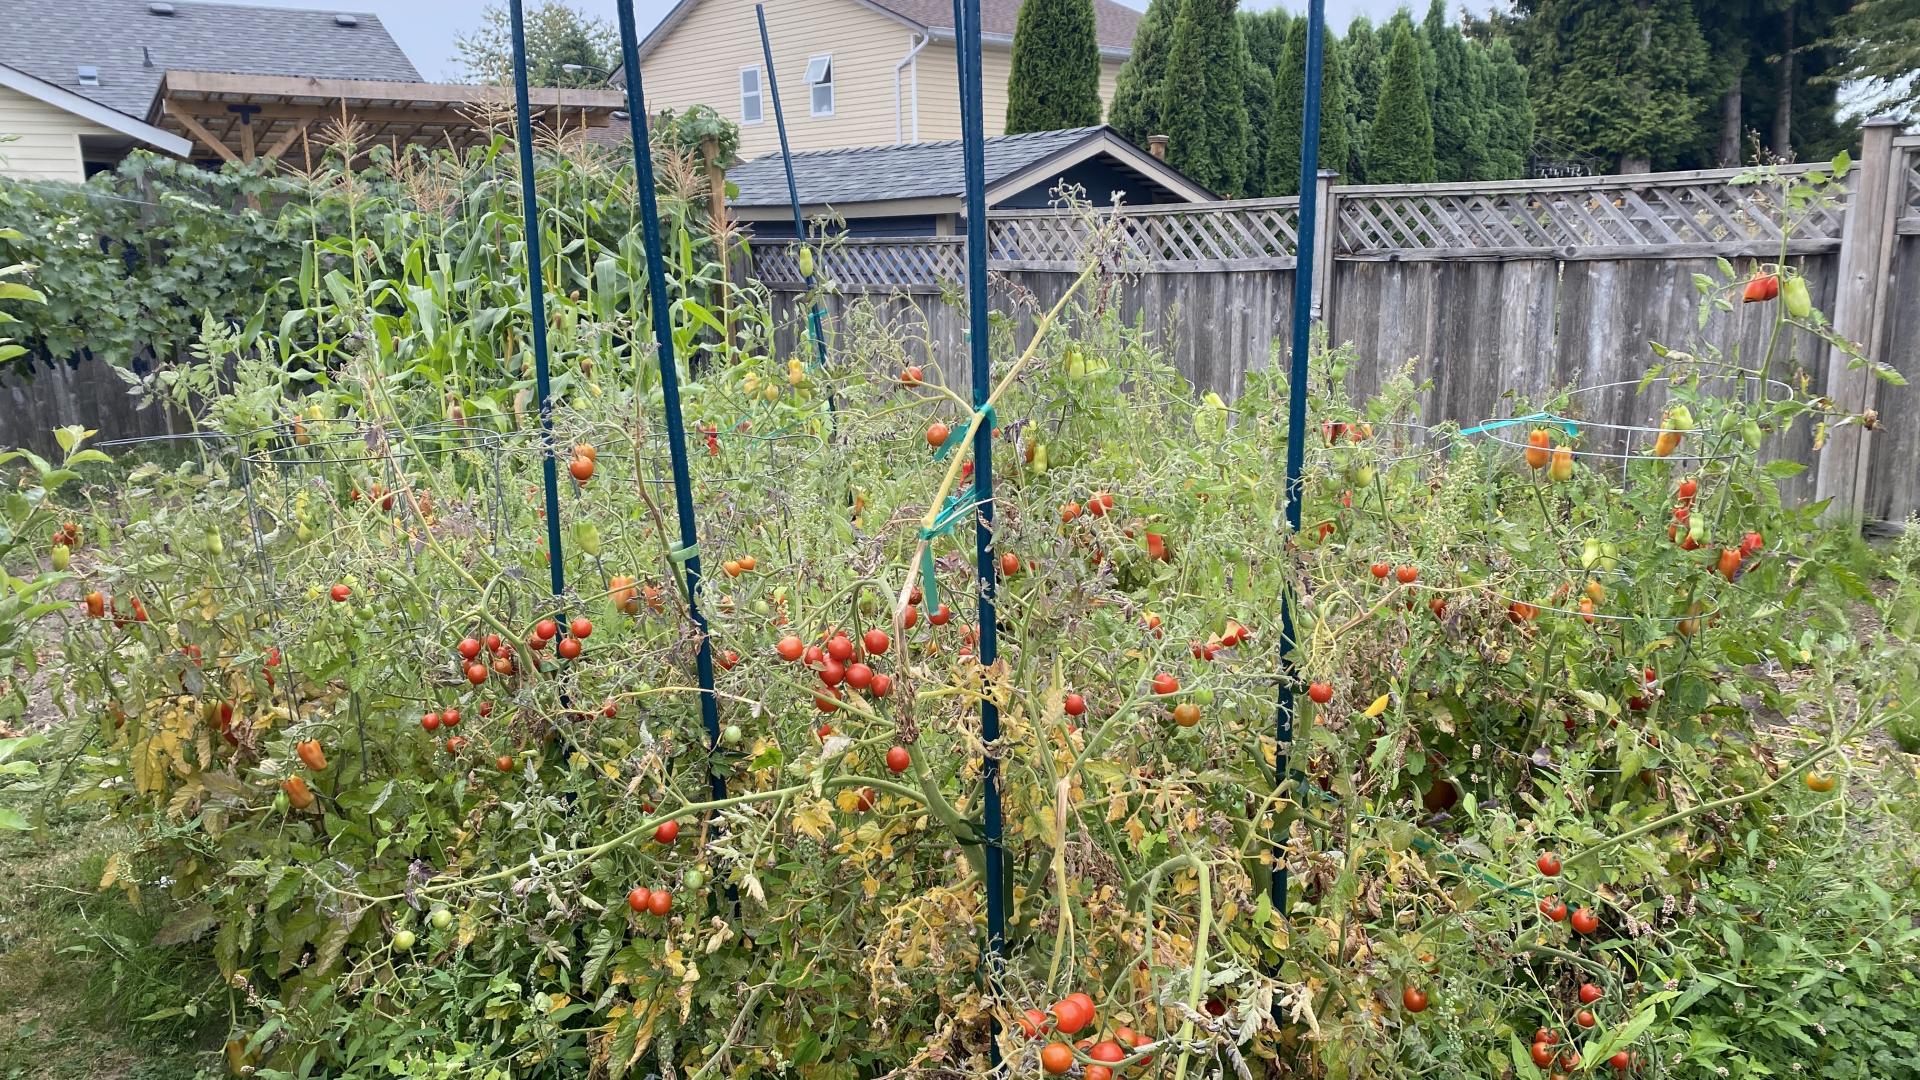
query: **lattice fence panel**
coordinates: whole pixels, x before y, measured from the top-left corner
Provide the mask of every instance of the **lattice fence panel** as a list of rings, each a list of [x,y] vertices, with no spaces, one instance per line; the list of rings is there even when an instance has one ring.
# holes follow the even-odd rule
[[[1229,263],[1271,264],[1293,259],[1297,242],[1298,200],[1261,200],[1218,209],[1205,207],[1157,208],[1119,212],[1119,261],[1154,269],[1221,267]],[[989,215],[989,251],[991,260],[1031,264],[1072,264],[1080,258],[1094,232],[1114,220],[1102,214],[1091,217],[1068,213],[1018,211]]]
[[[1778,185],[1728,185],[1730,174],[1589,181],[1577,189],[1562,182],[1488,184],[1475,189],[1405,190],[1374,188],[1337,189],[1339,213],[1336,249],[1340,254],[1362,255],[1409,251],[1500,254],[1529,252],[1564,254],[1583,248],[1616,250],[1630,248],[1697,249],[1695,254],[1780,241],[1782,197]],[[1838,242],[1844,224],[1844,206],[1818,208],[1793,234],[1799,242]]]
[[[859,291],[938,286],[944,281],[960,280],[965,276],[964,245],[959,238],[851,239],[816,249],[816,274],[844,289]],[[754,248],[754,276],[771,284],[796,285],[803,280],[794,243],[755,243]]]

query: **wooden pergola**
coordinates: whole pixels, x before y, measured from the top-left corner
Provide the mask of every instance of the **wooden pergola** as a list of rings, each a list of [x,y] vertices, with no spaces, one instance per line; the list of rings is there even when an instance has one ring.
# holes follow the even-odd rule
[[[302,136],[328,121],[346,120],[362,125],[366,145],[416,145],[460,149],[488,140],[502,120],[509,124],[513,101],[511,88],[477,85],[393,82],[170,70],[165,73],[147,122],[185,137],[224,161],[250,163],[261,157],[279,160],[300,145],[301,157],[311,155]],[[556,132],[606,127],[626,104],[624,92],[614,89],[534,88],[529,92],[536,123]]]

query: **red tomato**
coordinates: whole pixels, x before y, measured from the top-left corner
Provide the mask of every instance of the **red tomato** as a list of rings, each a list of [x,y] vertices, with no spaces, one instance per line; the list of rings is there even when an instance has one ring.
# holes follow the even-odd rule
[[[890,691],[892,683],[891,677],[883,673],[876,673],[868,689],[870,696],[877,699],[886,697]]]
[[[1599,920],[1597,915],[1584,906],[1575,910],[1571,917],[1571,925],[1576,932],[1585,935],[1590,935],[1596,932],[1599,926]]]
[[[577,616],[572,620],[569,628],[572,636],[583,639],[589,637],[593,631],[593,624],[586,616]]]
[[[677,821],[670,820],[659,825],[654,832],[654,838],[656,842],[665,845],[673,843],[679,832],[679,825]]]
[[[1127,1053],[1117,1041],[1111,1040],[1103,1040],[1092,1047],[1088,1052],[1088,1057],[1095,1061],[1109,1063],[1119,1062],[1127,1058]]]
[[[902,624],[904,628],[910,629],[917,625],[919,614],[915,604],[909,603],[905,608],[902,614]]]
[[[837,660],[829,660],[821,666],[819,674],[822,681],[829,687],[838,687],[845,679],[849,670],[846,665]]]
[[[1066,1073],[1073,1067],[1074,1057],[1071,1048],[1064,1043],[1052,1042],[1041,1049],[1040,1062],[1047,1073],[1056,1075]]]
[[[335,602],[345,602],[351,595],[352,591],[346,584],[337,584],[331,587],[330,593],[331,599]]]
[[[1002,577],[1010,577],[1018,574],[1021,569],[1021,561],[1015,553],[1007,552],[1000,556],[1000,569]]]
[[[484,682],[488,674],[488,666],[478,663],[467,664],[465,673],[470,684],[478,685]]]
[[[481,642],[473,637],[462,638],[457,648],[458,653],[465,659],[470,661],[476,659],[481,649]]]
[[[905,747],[896,745],[888,750],[886,757],[886,764],[889,770],[895,773],[905,772],[911,766],[911,754]]]
[[[1403,990],[1403,1006],[1409,1012],[1417,1014],[1426,1010],[1429,1004],[1429,996],[1425,991],[1412,987],[1408,987]]]
[[[1541,854],[1535,862],[1540,874],[1551,877],[1561,874],[1562,866],[1561,860],[1553,853],[1549,852]]]
[[[499,771],[503,773],[509,773],[513,772],[516,766],[516,760],[511,756],[503,754],[497,757],[496,764]]]
[[[946,424],[936,421],[928,426],[925,433],[926,440],[930,448],[938,449],[946,443],[950,434],[950,429]]]
[[[1536,1066],[1542,1069],[1550,1069],[1555,1057],[1555,1053],[1550,1044],[1535,1042],[1531,1050],[1531,1057]]]
[[[1387,563],[1381,562],[1376,562],[1370,565],[1370,572],[1375,578],[1384,580],[1392,571],[1392,568]]]
[[[594,459],[586,457],[574,457],[570,462],[568,467],[570,475],[579,483],[584,484],[593,476],[595,469]]]
[[[1604,991],[1599,986],[1589,983],[1582,983],[1578,991],[1578,997],[1581,1004],[1590,1005],[1604,997]]]
[[[1154,694],[1165,696],[1178,692],[1180,685],[1177,679],[1169,673],[1157,673],[1153,678],[1151,686]]]
[[[631,910],[637,913],[644,913],[649,905],[650,897],[650,890],[644,887],[635,886],[627,895],[627,901]]]
[[[826,653],[833,660],[845,664],[851,660],[853,652],[852,641],[843,634],[836,634],[826,643]]]
[[[672,905],[672,894],[667,890],[652,890],[648,898],[648,912],[657,917],[665,917],[670,913]]]
[[[863,636],[863,645],[867,654],[871,656],[883,655],[889,650],[891,642],[889,635],[884,631],[876,628],[868,630]]]
[[[462,718],[462,714],[458,708],[448,708],[442,712],[442,725],[449,728],[458,726]],[[488,705],[482,704],[483,716],[489,708]]]
[[[1540,901],[1539,908],[1542,914],[1546,915],[1551,920],[1557,922],[1565,920],[1568,914],[1567,904],[1556,898],[1549,897]]]
[[[437,730],[441,725],[441,716],[437,713],[429,712],[424,715],[421,722],[423,729],[429,732]]]
[[[952,612],[946,604],[940,603],[935,611],[929,615],[929,622],[935,626],[944,626],[952,619]]]
[[[561,658],[569,660],[577,658],[582,653],[582,647],[579,637],[569,637],[560,641],[556,648],[557,653]]]
[[[871,787],[864,787],[859,790],[856,804],[858,812],[867,812],[872,810],[877,801],[877,793]]]
[[[540,620],[535,626],[535,635],[541,639],[550,640],[558,635],[559,627],[555,620],[549,618]]]
[[[1064,712],[1070,716],[1081,716],[1087,711],[1087,705],[1083,696],[1077,693],[1066,694],[1064,701]]]
[[[1330,684],[1323,682],[1314,682],[1308,686],[1308,698],[1316,704],[1326,704],[1332,699],[1334,691]]]
[[[825,657],[824,651],[818,645],[810,645],[803,648],[802,661],[805,666],[816,667],[824,663]]]
[[[500,650],[504,643],[498,634],[489,633],[485,636],[484,641],[485,648],[490,652],[494,652]]]
[[[857,690],[864,690],[869,687],[875,675],[871,667],[863,663],[856,662],[845,669],[845,680],[848,685]]]
[[[1589,1010],[1582,1009],[1578,1011],[1575,1017],[1576,1024],[1583,1028],[1593,1028],[1597,1023],[1597,1019],[1593,1013]]]
[[[1073,997],[1069,997],[1055,1003],[1051,1011],[1056,1023],[1057,1028],[1062,1034],[1073,1035],[1092,1023],[1094,1011],[1091,1006]]]
[[[1614,1053],[1609,1059],[1609,1063],[1616,1071],[1625,1072],[1632,1066],[1632,1057],[1627,1051],[1622,1050]]]
[[[1020,1023],[1023,1033],[1029,1039],[1039,1038],[1051,1026],[1051,1022],[1045,1013],[1037,1009],[1026,1009],[1023,1014]]]
[[[1749,531],[1744,535],[1741,546],[1742,550],[1749,555],[1762,551],[1764,544],[1764,537],[1759,531]]]
[[[1417,580],[1419,572],[1417,568],[1411,565],[1403,565],[1396,568],[1395,573],[1396,580],[1403,584],[1410,584]]]

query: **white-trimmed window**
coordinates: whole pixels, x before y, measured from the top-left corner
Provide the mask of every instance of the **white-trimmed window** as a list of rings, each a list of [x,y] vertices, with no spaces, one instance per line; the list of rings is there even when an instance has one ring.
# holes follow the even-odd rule
[[[834,90],[832,72],[832,59],[830,53],[810,57],[805,79],[810,91],[810,111],[812,116],[830,116],[834,114]]]
[[[763,105],[761,75],[758,67],[742,67],[739,72],[740,94],[742,125],[750,125],[761,123],[763,119]]]

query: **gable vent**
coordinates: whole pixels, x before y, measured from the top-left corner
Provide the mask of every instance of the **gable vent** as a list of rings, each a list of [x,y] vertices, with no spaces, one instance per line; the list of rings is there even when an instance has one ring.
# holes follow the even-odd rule
[[[174,4],[162,2],[148,3],[147,9],[152,16],[168,17],[175,14]]]
[[[359,20],[356,15],[343,13],[334,15],[334,20],[337,25],[344,28],[351,28],[359,25]]]
[[[79,86],[96,87],[100,86],[98,67],[93,65],[77,65],[77,78]]]

